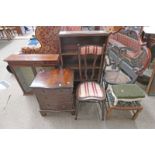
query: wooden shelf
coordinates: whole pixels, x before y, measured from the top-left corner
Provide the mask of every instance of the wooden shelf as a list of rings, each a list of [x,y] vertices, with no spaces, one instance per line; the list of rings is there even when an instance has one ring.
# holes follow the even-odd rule
[[[78,55],[78,52],[76,51],[73,51],[69,52],[62,52],[61,55],[64,56],[71,56]]]
[[[74,72],[74,81],[78,82],[80,81],[79,72],[78,73],[79,68],[78,63],[79,63],[78,56],[78,45],[82,46],[85,45],[94,45],[103,46],[104,43],[106,43],[109,34],[107,32],[101,31],[76,31],[64,32],[64,31],[59,33],[60,41],[61,45],[61,49],[60,53],[63,66],[63,67],[72,69]],[[99,66],[101,59],[97,59],[97,62],[98,66],[96,67],[94,71],[96,76],[100,67]],[[87,62],[88,64],[92,64],[93,62],[93,56],[89,56],[88,58],[87,56]],[[82,57],[82,71],[84,71],[84,60]],[[88,71],[89,73],[91,68],[92,70],[92,66],[93,65],[87,67]],[[97,79],[95,76],[94,80],[98,80]]]
[[[78,70],[79,69],[78,65],[71,66],[69,65],[65,65],[66,68],[70,68],[74,70]],[[92,69],[92,66],[87,66],[87,69]],[[96,65],[95,69],[99,69],[101,67],[97,66]],[[84,69],[83,65],[82,67],[81,65],[81,69]]]
[[[60,31],[59,36],[62,37],[85,37],[92,36],[90,37],[95,36],[108,36],[109,32],[101,30],[99,31],[100,30],[95,31],[97,30],[91,31],[88,30],[84,31]]]

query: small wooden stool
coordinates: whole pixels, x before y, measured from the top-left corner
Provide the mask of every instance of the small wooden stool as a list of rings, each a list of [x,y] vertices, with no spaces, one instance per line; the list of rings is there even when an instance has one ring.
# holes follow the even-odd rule
[[[132,119],[135,120],[140,112],[141,112],[143,108],[141,104],[140,103],[141,100],[145,97],[145,93],[143,92],[141,88],[140,88],[135,84],[122,84],[118,85],[113,85],[108,87],[107,92],[107,101],[108,99],[107,106],[107,118],[109,118],[111,114],[112,110],[126,110],[131,111],[132,115]]]

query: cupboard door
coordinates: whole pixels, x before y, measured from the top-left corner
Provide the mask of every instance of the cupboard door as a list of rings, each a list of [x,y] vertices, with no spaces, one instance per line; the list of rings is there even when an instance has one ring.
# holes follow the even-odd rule
[[[29,93],[33,90],[28,86],[30,86],[34,78],[34,74],[32,69],[31,67],[21,66],[23,67],[19,66],[21,67],[17,66],[14,66],[13,68],[20,84],[24,91],[24,93]]]

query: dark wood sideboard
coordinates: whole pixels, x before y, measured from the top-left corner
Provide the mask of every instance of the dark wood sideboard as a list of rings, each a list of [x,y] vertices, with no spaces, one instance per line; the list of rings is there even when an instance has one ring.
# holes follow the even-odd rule
[[[47,114],[47,112],[55,112],[66,111],[70,111],[74,114],[75,110],[73,102],[73,87],[74,75],[72,70],[68,69],[54,69],[50,71],[39,72],[33,81],[30,87],[32,88],[37,98],[40,108],[40,112],[43,116]]]

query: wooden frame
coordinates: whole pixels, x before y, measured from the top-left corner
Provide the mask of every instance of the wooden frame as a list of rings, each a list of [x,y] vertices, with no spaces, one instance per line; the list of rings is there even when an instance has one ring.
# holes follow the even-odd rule
[[[108,32],[104,31],[60,31],[59,35],[61,48],[59,55],[60,53],[60,58],[62,67],[66,68],[67,67],[68,67],[74,70],[75,77],[74,81],[76,82],[80,82],[80,78],[78,74],[79,74],[78,71],[79,67],[78,66],[78,46],[87,45],[97,45],[101,46],[105,43],[107,47],[107,41],[109,34]]]
[[[114,110],[122,110],[131,111],[132,113],[132,119],[135,120],[138,116],[138,114],[144,109],[142,108],[144,107],[140,106],[135,107],[137,106],[133,107],[129,107],[131,106],[125,107],[120,107],[122,106],[118,107],[120,106],[114,106],[110,107],[109,104],[107,108],[107,113],[106,118],[109,119],[111,115],[113,109]]]
[[[21,67],[26,67],[30,69],[31,70],[33,74],[32,76],[35,77],[37,73],[37,67],[55,67],[57,64],[58,66],[59,59],[59,55],[57,54],[49,54],[45,55],[39,54],[23,54],[19,55],[11,55],[4,60],[5,61],[8,63],[18,82],[25,96],[27,94],[32,94],[32,93],[31,89],[27,91],[23,86],[23,84],[22,80],[19,75],[20,74],[16,72],[16,67],[23,68]],[[28,75],[25,75],[25,77],[28,77]],[[29,81],[32,82],[32,81],[33,80]]]
[[[40,112],[42,116],[44,116],[48,113],[46,112],[60,112],[62,111],[75,113],[75,107],[73,101],[74,101],[73,88],[74,75],[72,70],[68,69],[53,69],[53,70],[46,72],[42,72],[37,74],[30,87],[33,89],[34,94],[35,94],[39,104],[40,108]]]
[[[132,115],[132,119],[135,120],[138,116],[139,113],[143,110],[143,106],[139,103],[139,105],[137,106],[125,106],[115,105],[111,105],[110,101],[111,103],[109,96],[108,95],[108,91],[110,90],[107,90],[106,95],[106,101],[107,99],[106,104],[106,112],[107,110],[106,118],[109,119],[111,115],[113,110],[121,110],[130,111]]]
[[[80,81],[90,82],[91,81],[95,81],[96,78],[94,78],[94,72],[96,64],[98,57],[100,57],[100,61],[97,75],[97,82],[101,82],[101,73],[103,70],[103,66],[105,55],[106,49],[106,45],[105,44],[102,46],[97,46],[91,45],[79,46],[78,56],[79,68]],[[79,99],[78,92],[76,94],[76,113],[75,120],[77,120],[79,108],[80,103],[85,102],[95,102],[99,103],[99,105],[101,109],[102,114],[101,119],[104,120],[104,115],[105,99],[103,98],[98,98],[91,99],[91,96],[87,99],[83,97],[84,98]],[[92,74],[88,75],[88,56],[91,56],[89,55],[93,56],[91,64],[91,73]],[[82,69],[82,65],[83,65],[84,65],[83,71]],[[82,59],[83,59],[83,64],[82,64]],[[80,84],[79,87],[81,86]],[[78,88],[77,90],[79,90]],[[104,93],[103,95],[105,95]],[[88,78],[89,77],[91,78]]]
[[[155,96],[155,84],[154,86],[155,78],[155,65],[154,63],[153,68],[152,75],[151,76],[148,84],[146,89],[146,93],[150,96],[153,95],[151,96]]]
[[[100,83],[101,75],[104,65],[103,66],[104,61],[103,61],[105,57],[105,46],[107,45],[99,46],[98,47],[102,48],[102,52],[101,55],[98,55],[94,53],[97,51],[93,51],[95,52],[91,54],[88,53],[87,55],[87,53],[83,55],[80,53],[81,49],[81,48],[86,47],[86,48],[92,45],[86,45],[84,46],[79,46],[78,59],[79,65],[79,69],[80,81],[94,81],[95,80]],[[91,55],[92,55],[94,60],[93,61],[93,66],[90,66],[89,68],[88,60],[88,56]],[[98,69],[99,70],[98,75],[96,79],[94,78],[95,74],[94,76],[95,72],[95,69]],[[93,74],[89,75],[90,77],[91,76],[89,80],[88,75],[87,76],[88,70],[88,69],[89,69],[93,70],[90,72]],[[100,61],[99,66],[95,66],[97,65],[97,59],[100,57],[101,60]],[[82,62],[82,56],[83,57],[84,65],[83,63],[84,67],[81,66]],[[84,71],[84,75],[82,75],[82,70]],[[85,75],[85,80],[83,78]]]

